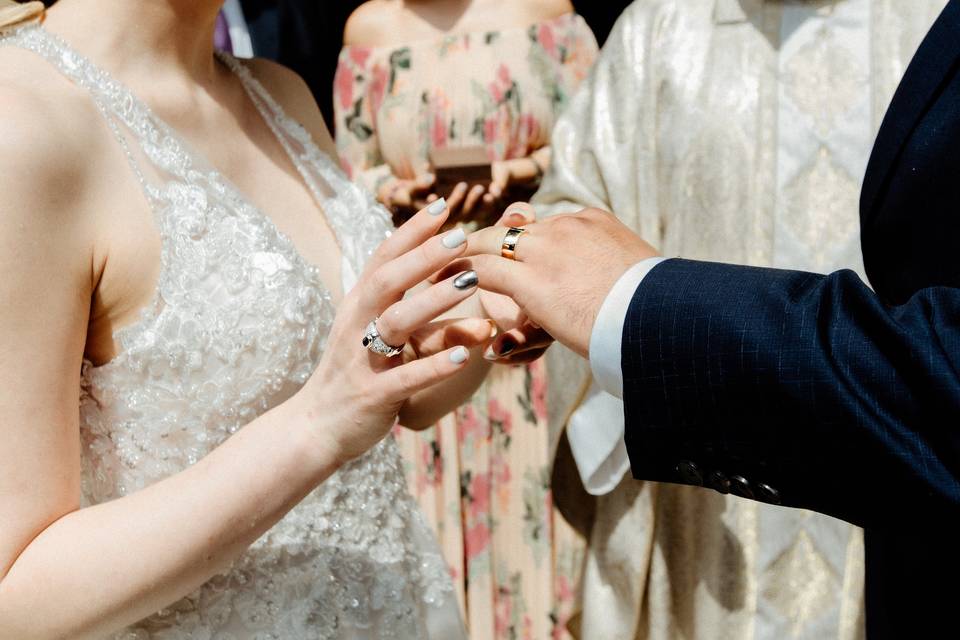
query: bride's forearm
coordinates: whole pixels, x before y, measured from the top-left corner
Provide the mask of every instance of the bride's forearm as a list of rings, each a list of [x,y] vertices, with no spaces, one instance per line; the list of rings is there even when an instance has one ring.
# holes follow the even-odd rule
[[[132,624],[188,594],[226,567],[247,547],[339,466],[338,454],[321,440],[322,435],[295,398],[258,418],[190,468],[121,499],[72,512],[49,525],[27,545],[0,582],[0,638],[98,638]]]

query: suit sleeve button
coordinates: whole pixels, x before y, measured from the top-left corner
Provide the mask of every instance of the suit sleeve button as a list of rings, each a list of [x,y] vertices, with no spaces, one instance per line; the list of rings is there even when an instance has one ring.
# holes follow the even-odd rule
[[[722,494],[726,494],[730,492],[730,481],[725,474],[719,471],[714,471],[709,474],[706,485]]]
[[[703,484],[703,477],[699,469],[696,464],[690,461],[681,461],[676,468],[677,472],[684,483],[689,485],[702,486]]]
[[[778,491],[769,485],[764,483],[758,483],[755,490],[758,499],[765,502],[776,505],[782,504],[782,500]]]
[[[742,476],[738,475],[730,476],[730,492],[737,496],[749,499],[755,499],[755,494],[749,482]]]

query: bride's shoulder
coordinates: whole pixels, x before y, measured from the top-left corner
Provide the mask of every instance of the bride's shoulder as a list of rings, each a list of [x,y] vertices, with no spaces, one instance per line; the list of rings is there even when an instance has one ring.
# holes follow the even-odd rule
[[[92,118],[99,118],[99,114],[87,95],[83,94],[46,63],[28,52],[0,47],[0,140],[4,141],[0,149],[0,167],[19,167],[18,173],[27,181],[41,181],[47,179],[63,180],[65,171],[78,176],[85,165],[80,160],[90,153],[92,145],[96,144],[96,128],[88,126]]]
[[[74,228],[83,208],[77,206],[78,197],[89,183],[91,168],[90,158],[97,145],[96,127],[88,126],[100,116],[94,107],[69,90],[69,84],[58,77],[51,77],[42,66],[18,53],[0,51],[0,192],[0,210],[5,223],[13,225],[29,221],[30,225],[46,225],[51,234]],[[6,64],[19,61],[24,64]]]
[[[304,126],[320,149],[335,158],[336,148],[316,101],[308,85],[296,72],[278,63],[262,58],[254,58],[244,61],[254,76],[280,105],[286,114]]]

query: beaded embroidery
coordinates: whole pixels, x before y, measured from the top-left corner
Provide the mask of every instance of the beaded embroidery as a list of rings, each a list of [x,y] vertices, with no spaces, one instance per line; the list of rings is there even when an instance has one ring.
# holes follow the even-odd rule
[[[192,465],[252,419],[291,396],[307,380],[318,363],[336,311],[315,267],[308,264],[268,217],[254,207],[226,179],[191,152],[179,136],[124,87],[43,28],[32,24],[0,36],[0,45],[17,46],[38,53],[79,86],[87,89],[123,148],[153,210],[162,241],[161,271],[155,296],[137,322],[116,332],[120,355],[99,368],[84,361],[80,399],[83,505],[97,504],[129,494]],[[194,593],[117,636],[124,639],[330,638],[427,638],[427,620],[434,609],[456,607],[446,566],[406,486],[396,445],[390,437],[365,456],[345,466],[293,509],[227,570]],[[388,215],[368,193],[348,181],[299,124],[289,118],[244,65],[227,54],[218,58],[238,76],[249,96],[292,159],[325,214],[353,273],[360,273],[366,259],[392,229]],[[153,182],[143,172],[123,133],[128,132],[144,157],[164,178]]]

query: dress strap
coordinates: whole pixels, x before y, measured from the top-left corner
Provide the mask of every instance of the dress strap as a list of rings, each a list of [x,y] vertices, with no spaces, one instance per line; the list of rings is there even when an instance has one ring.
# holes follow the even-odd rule
[[[94,104],[101,113],[111,132],[124,152],[128,163],[151,204],[159,200],[159,190],[148,181],[119,124],[123,123],[128,130],[142,142],[146,138],[158,139],[159,135],[150,122],[145,106],[140,103],[121,85],[112,79],[108,75],[37,24],[28,24],[0,34],[0,46],[14,46],[33,52],[45,59],[68,79],[88,91]]]
[[[337,161],[319,148],[308,131],[298,122],[290,117],[245,64],[227,52],[217,52],[219,59],[239,78],[249,97],[287,153],[319,205],[324,209],[326,220],[337,239],[341,250],[355,275],[361,273],[370,252],[367,246],[368,236],[384,238],[392,231],[389,215],[375,201],[372,195],[350,181],[341,169]]]
[[[289,116],[246,65],[229,53],[218,51],[217,56],[239,79],[249,97],[286,151],[319,203],[337,196],[340,171],[338,165],[316,146],[315,141],[301,124]]]

